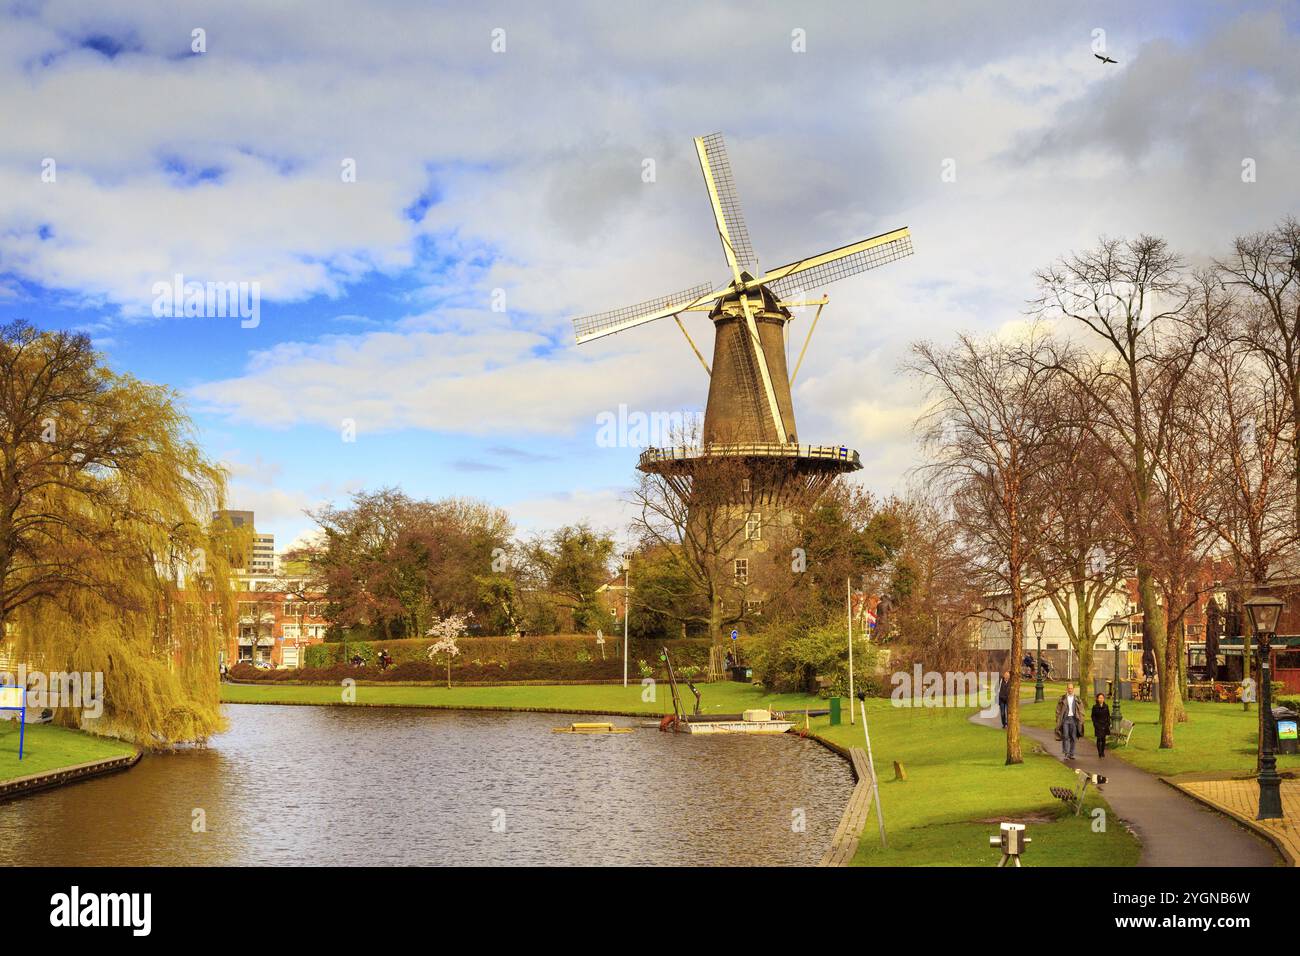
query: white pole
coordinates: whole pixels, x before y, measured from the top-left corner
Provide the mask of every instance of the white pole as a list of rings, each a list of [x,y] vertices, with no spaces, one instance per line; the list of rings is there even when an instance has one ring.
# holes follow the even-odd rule
[[[854,693],[853,654],[852,621],[851,578],[846,578],[846,588],[848,615],[848,654],[849,678],[850,724],[854,724],[854,709],[853,705]]]
[[[625,577],[624,637],[623,656],[623,687],[627,688],[628,676],[628,649],[630,606],[630,590],[629,586],[630,576],[630,561],[625,559],[624,563]]]
[[[869,735],[864,698],[861,703],[863,718],[864,737],[866,745],[869,771],[871,775],[871,783],[874,794],[878,825],[882,846],[886,846],[885,828],[880,800],[877,775],[875,771]]]

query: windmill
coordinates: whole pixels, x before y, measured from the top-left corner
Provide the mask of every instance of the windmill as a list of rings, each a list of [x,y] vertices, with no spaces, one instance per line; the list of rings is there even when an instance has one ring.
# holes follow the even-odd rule
[[[844,446],[799,444],[790,390],[826,299],[807,301],[807,292],[892,262],[912,254],[911,234],[906,226],[760,273],[740,204],[722,136],[717,133],[693,139],[719,237],[731,277],[725,285],[702,284],[631,306],[577,318],[573,321],[578,345],[672,317],[711,379],[699,447],[649,448],[641,455],[640,470],[671,476],[681,482],[681,493],[689,495],[691,477],[707,459],[740,458],[775,479],[763,482],[774,496],[783,497],[792,489],[815,493],[836,475],[861,468],[858,454]],[[818,305],[793,374],[788,373],[785,351],[786,327],[793,317],[791,308]],[[706,311],[714,324],[715,340],[712,368],[705,360],[681,320],[681,313]]]

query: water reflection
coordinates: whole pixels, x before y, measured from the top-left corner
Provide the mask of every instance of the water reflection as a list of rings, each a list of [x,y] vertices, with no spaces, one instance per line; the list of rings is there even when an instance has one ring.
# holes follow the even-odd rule
[[[567,718],[555,715],[265,705],[228,707],[232,729],[203,750],[147,757],[132,770],[0,805],[0,863],[7,865],[282,865],[411,864],[548,865],[577,864],[758,865],[816,863],[828,844],[853,784],[847,764],[815,743],[787,738],[675,736],[648,729],[611,737],[552,734]],[[195,810],[202,810],[207,832],[194,832]],[[795,810],[802,810],[806,831],[792,830]]]

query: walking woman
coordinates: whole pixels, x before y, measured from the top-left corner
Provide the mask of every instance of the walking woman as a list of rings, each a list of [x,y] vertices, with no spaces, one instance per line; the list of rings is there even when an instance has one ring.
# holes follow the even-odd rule
[[[1111,721],[1111,716],[1105,700],[1105,694],[1100,693],[1096,694],[1096,702],[1091,711],[1091,718],[1094,728],[1097,751],[1100,758],[1104,758],[1107,738],[1110,731]]]

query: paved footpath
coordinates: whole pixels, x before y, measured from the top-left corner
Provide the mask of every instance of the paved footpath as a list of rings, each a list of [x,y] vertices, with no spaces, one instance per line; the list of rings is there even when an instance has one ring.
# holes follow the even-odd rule
[[[1297,866],[1300,861],[1300,829],[1294,821],[1300,820],[1300,782],[1293,779],[1282,779],[1280,789],[1284,818],[1262,821],[1254,820],[1258,810],[1259,788],[1255,778],[1217,778],[1191,779],[1185,775],[1177,779],[1176,784],[1180,789],[1238,819],[1251,821],[1254,826],[1267,830],[1279,845],[1290,866]]]
[[[1142,841],[1139,867],[1272,866],[1283,862],[1273,846],[1253,832],[1174,789],[1154,776],[1108,753],[1105,759],[1098,758],[1091,734],[1078,742],[1075,760],[1065,765],[1108,777],[1100,791],[1115,812]],[[1062,762],[1061,746],[1051,731],[1022,726],[1022,743],[1027,750],[1032,748],[1031,740]],[[976,714],[971,721],[1001,731],[997,717],[983,718]]]

